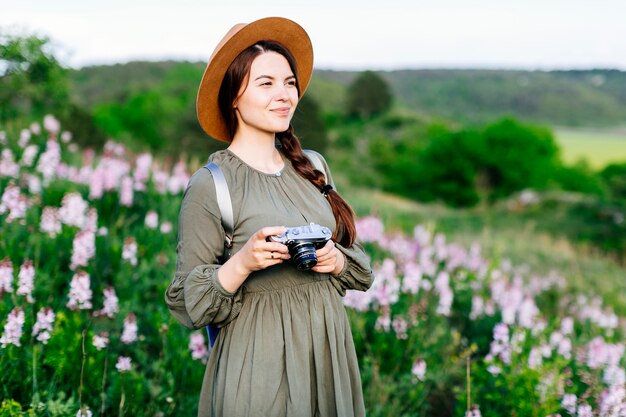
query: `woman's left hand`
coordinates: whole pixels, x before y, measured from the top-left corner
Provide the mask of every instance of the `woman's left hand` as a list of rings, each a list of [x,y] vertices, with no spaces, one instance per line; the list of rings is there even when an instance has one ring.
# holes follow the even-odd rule
[[[337,249],[333,241],[329,240],[324,247],[316,250],[316,254],[318,261],[316,265],[311,269],[314,271],[320,273],[329,273],[333,275],[337,275],[343,270],[345,263],[345,255]]]

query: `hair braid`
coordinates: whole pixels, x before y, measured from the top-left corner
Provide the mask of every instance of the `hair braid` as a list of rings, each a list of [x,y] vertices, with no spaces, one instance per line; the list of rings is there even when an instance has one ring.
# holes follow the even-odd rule
[[[276,134],[284,154],[292,163],[297,173],[304,178],[308,180],[317,188],[321,191],[326,183],[325,178],[323,173],[313,167],[312,163],[303,152],[299,141],[291,125],[287,131]],[[353,244],[356,236],[356,229],[353,210],[343,198],[334,190],[331,190],[326,194],[336,221],[336,226],[333,240],[337,241],[343,246],[348,247]]]

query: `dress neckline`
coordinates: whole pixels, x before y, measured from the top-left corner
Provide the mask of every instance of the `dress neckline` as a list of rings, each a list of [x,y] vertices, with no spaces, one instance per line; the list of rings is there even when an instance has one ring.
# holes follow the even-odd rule
[[[224,149],[225,152],[233,158],[237,160],[241,164],[250,170],[254,171],[260,175],[270,177],[281,177],[287,170],[287,166],[289,165],[289,161],[283,153],[279,151],[283,160],[283,165],[281,169],[273,173],[268,173],[255,168],[250,165],[229,149]]]

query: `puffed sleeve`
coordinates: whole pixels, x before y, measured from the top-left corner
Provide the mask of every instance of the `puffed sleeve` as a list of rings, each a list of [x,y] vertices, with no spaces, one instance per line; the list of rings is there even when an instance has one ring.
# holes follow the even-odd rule
[[[347,289],[352,289],[365,291],[371,287],[374,277],[369,256],[365,252],[362,246],[357,241],[349,248],[344,247],[335,241],[335,246],[339,251],[345,255],[345,262],[343,270],[337,275],[331,275],[331,280],[341,295],[344,296]],[[337,189],[333,180],[331,171],[325,159],[321,154],[315,152],[320,159],[325,170],[327,183]]]
[[[224,231],[221,224],[221,217],[216,198],[216,194],[212,176],[208,170],[202,168],[192,176],[183,196],[179,217],[176,271],[174,277],[165,294],[165,300],[174,317],[185,326],[191,328],[200,328],[211,323],[221,327],[237,317],[241,308],[242,296],[241,288],[232,294],[223,288],[217,277],[220,266],[218,259],[224,253]]]
[[[335,246],[341,253],[345,255],[345,262],[343,270],[338,275],[331,275],[331,280],[341,295],[345,295],[346,290],[351,289],[365,291],[371,287],[374,279],[374,275],[371,266],[370,259],[360,244],[356,242],[349,248],[344,247],[336,242]]]

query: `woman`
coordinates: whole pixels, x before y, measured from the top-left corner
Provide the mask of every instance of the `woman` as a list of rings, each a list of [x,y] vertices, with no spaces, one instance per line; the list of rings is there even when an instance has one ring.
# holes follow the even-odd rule
[[[197,106],[200,125],[211,137],[231,143],[227,149],[212,154],[209,159],[220,167],[229,186],[234,214],[234,233],[231,258],[221,264],[224,254],[224,236],[213,178],[209,170],[201,169],[193,175],[185,193],[180,212],[176,275],[166,294],[166,300],[174,316],[187,327],[200,328],[212,323],[221,329],[208,361],[200,397],[198,416],[360,416],[365,414],[358,364],[348,321],[341,299],[347,289],[368,290],[373,279],[368,257],[355,242],[354,213],[332,187],[332,177],[324,161],[325,174],[315,169],[303,152],[290,124],[295,108],[311,77],[313,62],[310,38],[298,24],[283,18],[265,18],[246,25],[236,25],[219,44],[210,59],[199,89]],[[310,223],[320,224],[333,231],[333,238],[315,252],[319,262],[309,271],[299,271],[290,259],[288,247],[269,238],[284,233],[286,226],[302,226]]]

